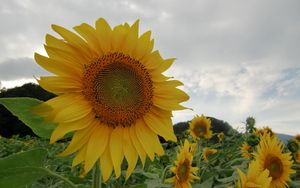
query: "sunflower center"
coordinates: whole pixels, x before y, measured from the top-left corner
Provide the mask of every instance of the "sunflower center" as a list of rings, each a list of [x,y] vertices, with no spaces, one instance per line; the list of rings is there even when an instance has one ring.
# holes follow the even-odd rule
[[[264,167],[269,170],[270,174],[270,176],[271,176],[273,180],[277,179],[281,177],[283,173],[283,165],[281,161],[278,157],[270,156],[269,155],[266,159],[266,161]]]
[[[149,74],[145,67],[140,62],[129,56],[121,53],[111,53],[94,60],[84,68],[84,94],[89,101],[91,101],[96,116],[99,120],[108,125],[114,127],[121,125],[122,126],[131,126],[139,118],[149,111],[152,104],[153,88],[151,79]]]
[[[206,127],[205,127],[202,125],[196,125],[193,131],[194,131],[195,135],[198,137],[204,136],[206,133]]]
[[[177,173],[178,179],[179,177],[179,182],[184,182],[188,180],[190,169],[189,160],[186,159],[183,163],[179,165]]]

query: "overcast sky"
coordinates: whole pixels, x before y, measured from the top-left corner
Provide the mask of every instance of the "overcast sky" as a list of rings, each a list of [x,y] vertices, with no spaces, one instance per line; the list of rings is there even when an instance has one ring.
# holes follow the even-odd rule
[[[174,123],[191,119],[195,114],[203,114],[225,120],[235,127],[241,127],[247,116],[255,116],[258,127],[271,126],[275,131],[294,135],[300,131],[300,1],[280,0],[253,0],[249,1],[211,0],[160,0],[110,1],[94,0],[90,1],[82,0],[0,0],[0,79],[2,86],[11,87],[32,81],[33,77],[48,74],[34,62],[33,57],[34,52],[44,53],[43,45],[46,32],[54,34],[50,27],[53,23],[70,28],[83,22],[93,24],[100,17],[104,17],[112,26],[126,22],[133,23],[136,19],[140,19],[141,32],[151,29],[155,40],[155,46],[165,58],[177,57],[176,64],[166,73],[184,82],[184,89],[191,97],[190,101],[185,104],[195,110],[174,113]]]

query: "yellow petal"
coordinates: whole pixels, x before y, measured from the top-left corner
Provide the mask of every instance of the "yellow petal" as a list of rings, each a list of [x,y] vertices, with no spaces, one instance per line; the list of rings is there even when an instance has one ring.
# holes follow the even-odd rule
[[[73,29],[78,33],[87,41],[88,45],[92,47],[93,51],[95,51],[96,52],[98,56],[103,54],[103,52],[101,48],[101,46],[98,41],[97,34],[96,30],[91,26],[85,23],[82,24],[78,26],[75,26]]]
[[[57,75],[75,76],[77,76],[81,75],[81,72],[75,68],[72,68],[75,66],[71,66],[63,62],[59,62],[41,55],[36,53],[35,52],[34,57],[37,63],[48,71],[53,73]]]
[[[126,174],[126,181],[132,173],[136,165],[138,157],[138,154],[131,140],[130,135],[129,129],[127,126],[125,129],[124,127],[123,138],[123,147],[124,155],[128,163],[128,168]]]
[[[151,31],[148,31],[144,33],[138,40],[135,48],[133,54],[134,58],[135,56],[137,60],[139,60],[145,56],[147,54],[151,53],[150,44],[151,44],[150,40],[151,36]]]
[[[135,48],[137,44],[138,36],[139,24],[139,20],[137,20],[132,26],[129,30],[129,31],[124,41],[124,43],[122,47],[123,49],[122,51],[127,54],[131,55],[134,53],[132,53]]]
[[[68,30],[63,27],[53,24],[52,27],[53,30],[55,31],[60,35],[69,43],[78,49],[79,49],[88,57],[93,57],[93,54],[90,49],[86,42],[84,40],[74,33]]]
[[[154,153],[158,153],[156,154],[161,155],[165,152],[164,151],[161,145],[157,136],[153,131],[149,129],[143,120],[141,119],[142,120],[137,120],[135,128],[136,128],[136,133],[137,137],[151,160],[155,159],[154,158]]]
[[[100,164],[101,172],[104,182],[106,182],[109,178],[111,175],[113,168],[112,159],[110,153],[110,147],[106,147],[106,148],[103,154],[101,155],[100,160]]]
[[[60,39],[59,39],[49,34],[47,34],[46,37],[46,46],[50,47],[51,48],[56,49],[56,50],[65,52],[71,56],[77,56],[75,57],[81,60],[79,61],[87,60],[90,58],[83,56],[85,55],[77,55],[82,53],[81,51],[75,48],[70,44],[65,41],[66,40]]]
[[[170,68],[170,67],[176,59],[177,58],[169,58],[171,59],[167,59],[162,62],[158,69],[159,72],[164,72],[168,69]]]
[[[99,18],[96,22],[96,26],[97,38],[103,52],[106,53],[110,51],[111,49],[112,44],[111,43],[112,34],[112,30],[109,25],[103,18]]]
[[[152,112],[157,116],[166,118],[167,117],[173,117],[172,112],[173,111],[170,111],[164,110],[158,107],[154,106],[151,107],[151,112]]]
[[[79,151],[74,158],[72,163],[72,167],[73,167],[81,163],[85,160],[87,148],[87,145],[84,145]]]
[[[80,92],[82,91],[82,87],[80,82],[72,77],[60,76],[49,76],[47,77],[41,77],[40,80],[37,80],[41,87],[50,92],[56,93],[57,94],[73,92]]]
[[[85,58],[82,54],[81,52],[71,53],[70,52],[65,50],[66,49],[58,49],[60,48],[44,45],[44,47],[48,55],[51,59],[59,62],[63,62],[63,63],[71,66],[75,66],[74,69],[82,69],[83,65],[89,62],[90,60],[90,58]]]
[[[98,122],[94,121],[90,123],[87,128],[80,130],[75,132],[70,143],[66,149],[60,154],[58,155],[62,156],[66,156],[71,154],[75,152],[80,149],[84,144],[85,146],[88,141]]]
[[[88,145],[86,154],[85,167],[84,165],[85,172],[89,172],[94,165],[95,163],[100,157],[102,155],[108,144],[109,136],[111,135],[109,135],[111,131],[109,129],[106,125],[102,125],[99,123],[96,127],[96,128],[92,134],[88,142]]]
[[[92,112],[85,117],[76,121],[69,123],[62,123],[57,126],[54,130],[52,134],[50,139],[50,143],[53,143],[62,138],[68,133],[73,131],[83,129],[87,127],[93,120],[94,116]]]
[[[170,140],[176,142],[177,140],[173,130],[173,125],[170,117],[162,118],[157,116],[151,112],[149,112],[143,117],[146,124],[152,131],[161,136],[166,140]]]
[[[78,101],[75,103],[69,106],[67,106],[63,109],[58,112],[57,113],[54,118],[53,121],[56,122],[70,122],[78,120],[87,116],[92,110],[92,109],[88,101],[82,100],[83,101]]]
[[[189,98],[189,96],[183,91],[177,88],[172,87],[167,83],[171,81],[166,81],[164,84],[163,82],[160,84],[154,84],[154,95],[159,97],[162,98],[176,100],[179,102],[183,102],[188,100]]]
[[[112,47],[114,51],[121,51],[122,53],[123,48],[122,48],[126,37],[128,33],[129,29],[123,25],[120,25],[116,26],[113,30],[113,40]]]
[[[173,77],[168,77],[157,71],[154,71],[154,72],[150,70],[149,72],[151,77],[151,80],[156,83],[163,82],[164,82],[170,79],[171,78]]]
[[[160,67],[163,61],[164,61],[160,54],[158,50],[155,51],[148,55],[143,59],[140,61],[144,62],[144,64],[148,70],[155,70],[159,67]]]
[[[121,166],[124,156],[122,139],[123,135],[123,128],[121,127],[116,127],[112,132],[110,139],[109,148],[110,146],[110,153],[112,158],[112,162],[113,164],[116,177],[117,179],[121,174]]]
[[[158,107],[163,109],[166,110],[172,111],[173,110],[182,110],[187,109],[187,108],[183,106],[178,103],[178,100],[172,99],[165,99],[160,97],[154,96],[153,97],[153,104]]]
[[[84,99],[82,95],[81,94],[73,93],[68,93],[70,94],[66,94],[60,95],[45,102],[33,108],[32,112],[39,115],[43,117],[47,120],[52,122],[55,116],[59,111],[63,109],[67,106],[71,105],[79,101]]]
[[[146,157],[146,153],[136,135],[135,126],[137,125],[132,125],[129,129],[130,136],[132,143],[136,150],[139,156],[143,166],[144,168]]]

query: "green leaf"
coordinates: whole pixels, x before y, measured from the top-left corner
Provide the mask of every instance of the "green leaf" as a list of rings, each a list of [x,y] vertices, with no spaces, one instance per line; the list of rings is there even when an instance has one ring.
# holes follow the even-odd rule
[[[212,177],[208,179],[207,180],[200,184],[193,184],[192,187],[203,188],[211,188],[212,187],[214,182],[214,178]]]
[[[0,172],[4,171],[11,168],[16,168],[28,166],[35,166],[39,167],[43,165],[44,159],[45,159],[47,155],[47,151],[43,149],[36,149],[34,150],[33,150],[25,152],[20,152],[16,154],[11,155],[4,158],[0,158]]]
[[[130,188],[147,188],[147,184],[143,183],[144,184],[139,184],[131,186]]]
[[[233,182],[235,179],[235,177],[233,176],[229,176],[231,177],[220,178],[216,178],[217,181],[224,184],[227,183]]]
[[[50,138],[51,134],[56,126],[54,123],[45,122],[42,117],[39,116],[31,112],[32,108],[44,102],[41,101],[36,99],[24,97],[19,97],[17,98],[0,98],[0,104],[4,105],[12,114],[16,116],[29,127],[31,128],[34,133],[40,137],[45,138]]]
[[[153,179],[158,179],[159,177],[159,175],[154,173],[146,172],[141,173],[148,178]]]
[[[21,168],[8,169],[4,171],[0,171],[0,187],[5,187],[22,188],[27,185],[29,186],[30,185],[37,180],[43,177],[44,176],[48,175],[48,172],[44,169],[40,167],[19,167]]]
[[[0,159],[0,187],[9,187],[20,188],[26,185],[31,185],[35,181],[39,179],[48,174],[48,170],[41,168],[47,155],[47,151],[43,149],[36,149],[26,152],[22,152]]]

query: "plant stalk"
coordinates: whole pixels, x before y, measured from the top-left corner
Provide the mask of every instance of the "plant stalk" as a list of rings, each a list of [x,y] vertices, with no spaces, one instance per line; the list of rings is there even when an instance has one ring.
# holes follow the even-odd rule
[[[101,188],[102,186],[101,172],[100,169],[99,161],[98,159],[93,169],[93,174],[92,178],[93,178],[92,184],[92,188]]]

